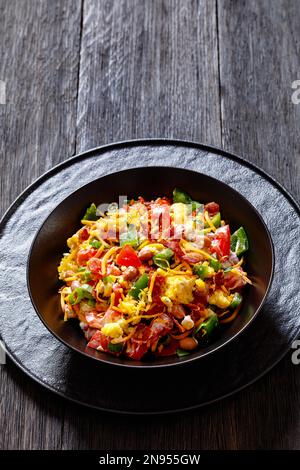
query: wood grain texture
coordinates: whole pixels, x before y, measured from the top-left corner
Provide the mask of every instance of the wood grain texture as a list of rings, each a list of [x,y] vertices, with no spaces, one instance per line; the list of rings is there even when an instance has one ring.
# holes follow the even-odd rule
[[[300,106],[292,103],[292,82],[299,79],[300,61],[300,37],[299,33],[300,15],[299,0],[276,0],[268,1],[238,0],[218,0],[218,17],[221,95],[222,110],[222,143],[225,148],[234,151],[255,162],[275,177],[300,200],[300,141],[299,136]]]
[[[81,151],[104,143],[131,138],[152,137],[166,137],[183,138],[210,142],[216,145],[220,143],[220,115],[218,85],[217,39],[215,2],[187,0],[157,0],[146,2],[142,0],[85,0],[81,52],[79,88],[77,150]]]
[[[81,2],[69,0],[63,2],[59,0],[51,1],[33,0],[25,1],[13,0],[9,1],[1,0],[0,5],[0,79],[6,83],[6,105],[0,105],[0,146],[1,158],[0,162],[1,182],[1,211],[30,183],[42,173],[63,159],[73,154],[75,149],[77,88],[78,76],[81,16]]]
[[[75,149],[76,122],[81,14],[81,2],[72,0],[52,0],[47,2],[40,0],[0,0],[0,79],[6,82],[6,104],[0,104],[0,210],[1,214],[24,188],[46,170],[73,153]],[[22,373],[9,364],[0,368],[0,428],[2,448],[28,448],[59,447],[61,443],[63,407],[51,396],[35,385]]]
[[[82,10],[80,1],[0,0],[0,79],[7,81],[7,105],[0,105],[1,206],[2,212],[20,191],[46,169],[74,153],[106,142],[139,137],[172,137],[192,139],[226,147],[262,166],[280,180],[299,198],[299,160],[298,127],[300,107],[291,104],[291,82],[299,77],[299,30],[300,10],[295,0],[224,1],[160,0],[84,0]],[[268,375],[238,394],[212,406],[180,415],[144,418],[110,415],[80,407],[53,395],[31,381],[12,362],[0,367],[0,449],[231,449],[300,448],[300,369],[292,365],[289,354]],[[157,384],[158,400],[160,391],[167,384]]]

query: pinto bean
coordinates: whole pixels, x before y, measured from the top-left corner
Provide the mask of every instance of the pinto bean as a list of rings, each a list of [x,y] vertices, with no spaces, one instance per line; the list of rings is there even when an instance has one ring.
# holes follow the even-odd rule
[[[187,262],[192,264],[197,263],[204,260],[205,259],[203,255],[199,253],[190,253],[192,254],[187,254],[182,256],[182,260],[186,261]]]
[[[126,281],[131,281],[137,277],[138,273],[138,269],[136,267],[130,266],[124,271],[123,275],[123,279]]]
[[[195,338],[191,337],[186,337],[188,338],[181,339],[179,342],[179,346],[180,348],[188,351],[192,350],[196,348],[198,344],[198,342]]]
[[[107,267],[107,274],[110,275],[110,274],[112,275],[119,276],[121,274],[121,270],[118,267],[113,264],[112,264],[108,266]]]
[[[154,255],[153,250],[152,250],[146,246],[140,250],[139,255],[138,255],[140,260],[143,262],[145,261],[149,261],[153,256]]]

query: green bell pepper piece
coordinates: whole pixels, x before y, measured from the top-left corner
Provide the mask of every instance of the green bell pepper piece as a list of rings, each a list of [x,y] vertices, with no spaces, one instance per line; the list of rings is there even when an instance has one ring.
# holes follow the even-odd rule
[[[194,265],[193,270],[196,275],[202,279],[204,279],[211,276],[213,273],[212,267],[208,265],[202,264],[197,264],[199,265]]]
[[[212,313],[208,319],[197,327],[196,331],[193,333],[200,339],[206,343],[206,344],[212,341],[213,337],[217,331],[219,327],[219,322],[217,314],[213,313]]]
[[[87,282],[91,281],[92,276],[91,275],[91,271],[84,269],[86,270],[82,270],[80,276],[82,281]]]
[[[231,251],[235,253],[238,257],[249,249],[249,243],[247,235],[243,227],[240,227],[238,230],[231,235]]]
[[[133,248],[137,248],[139,244],[138,236],[136,228],[134,225],[129,225],[128,228],[127,232],[122,233],[120,236],[120,246],[123,246],[127,244],[132,246]]]
[[[211,219],[213,224],[216,228],[219,228],[221,224],[221,214],[219,211],[218,213],[214,215]]]
[[[133,287],[130,289],[129,294],[132,297],[137,300],[138,300],[140,292],[148,286],[149,278],[150,277],[146,274],[143,274],[135,283]]]
[[[221,215],[219,211],[217,214],[215,214],[212,218],[211,216],[211,221],[213,225],[217,228],[219,228],[221,224]],[[209,224],[206,222],[205,221],[204,227],[207,228],[209,227]]]
[[[211,258],[210,261],[210,266],[215,270],[213,271],[217,272],[222,268],[222,264],[215,258]]]
[[[69,296],[69,300],[72,305],[78,304],[82,299],[94,300],[94,298],[92,294],[92,288],[91,286],[87,284],[83,284],[82,286],[75,289]]]
[[[173,202],[176,203],[192,204],[192,211],[199,211],[199,209],[203,207],[203,204],[202,204],[197,201],[192,200],[188,193],[176,187],[173,191]]]
[[[123,347],[123,343],[119,343],[115,344],[111,342],[109,343],[108,344],[108,350],[113,353],[118,353],[122,351]]]
[[[243,299],[241,295],[240,294],[236,292],[233,297],[232,301],[229,307],[233,309],[237,308],[241,303]]]
[[[166,270],[169,269],[170,265],[169,261],[167,259],[159,258],[157,260],[156,258],[155,265],[162,269]]]
[[[178,357],[182,357],[186,356],[190,354],[190,352],[182,349],[178,348],[176,351]]]
[[[169,267],[169,262],[171,258],[172,258],[174,254],[173,250],[166,248],[153,256],[153,260],[154,264],[163,269],[165,269]]]
[[[89,208],[87,208],[87,209],[84,216],[83,216],[82,220],[91,220],[93,221],[98,220],[99,217],[98,217],[96,213],[97,209],[96,205],[93,202]]]
[[[95,238],[89,241],[89,245],[93,247],[94,248],[98,249],[100,248],[102,244],[98,239]]]
[[[188,204],[192,202],[192,200],[190,196],[184,191],[178,188],[174,188],[173,193],[173,202],[176,203],[181,203]]]

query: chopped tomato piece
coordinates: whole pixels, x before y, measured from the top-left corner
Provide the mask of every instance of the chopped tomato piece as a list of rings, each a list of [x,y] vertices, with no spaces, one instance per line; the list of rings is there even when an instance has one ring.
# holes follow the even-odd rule
[[[124,245],[121,250],[116,259],[117,264],[124,266],[133,266],[137,268],[141,266],[141,262],[132,246],[128,245]]]
[[[219,258],[221,258],[225,256],[229,256],[230,252],[230,229],[229,225],[225,225],[225,226],[218,228],[215,233],[215,237],[212,241],[211,243],[210,250],[212,253],[216,253]]]

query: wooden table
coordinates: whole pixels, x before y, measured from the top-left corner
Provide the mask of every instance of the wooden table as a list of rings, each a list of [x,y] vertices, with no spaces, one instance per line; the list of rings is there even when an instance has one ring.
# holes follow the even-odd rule
[[[52,166],[79,152],[108,142],[141,137],[165,137],[189,139],[223,147],[245,157],[269,172],[300,200],[299,126],[300,106],[292,102],[292,82],[300,78],[300,6],[298,0],[65,0],[0,0],[0,79],[6,84],[6,104],[0,104],[1,208],[2,213],[25,187]],[[4,449],[151,449],[241,449],[282,448],[295,449],[300,447],[300,367],[294,366],[289,353],[270,373],[242,392],[215,405],[184,414],[144,419],[110,415],[89,410],[63,400],[38,386],[10,362],[0,368],[1,409],[0,446]]]

